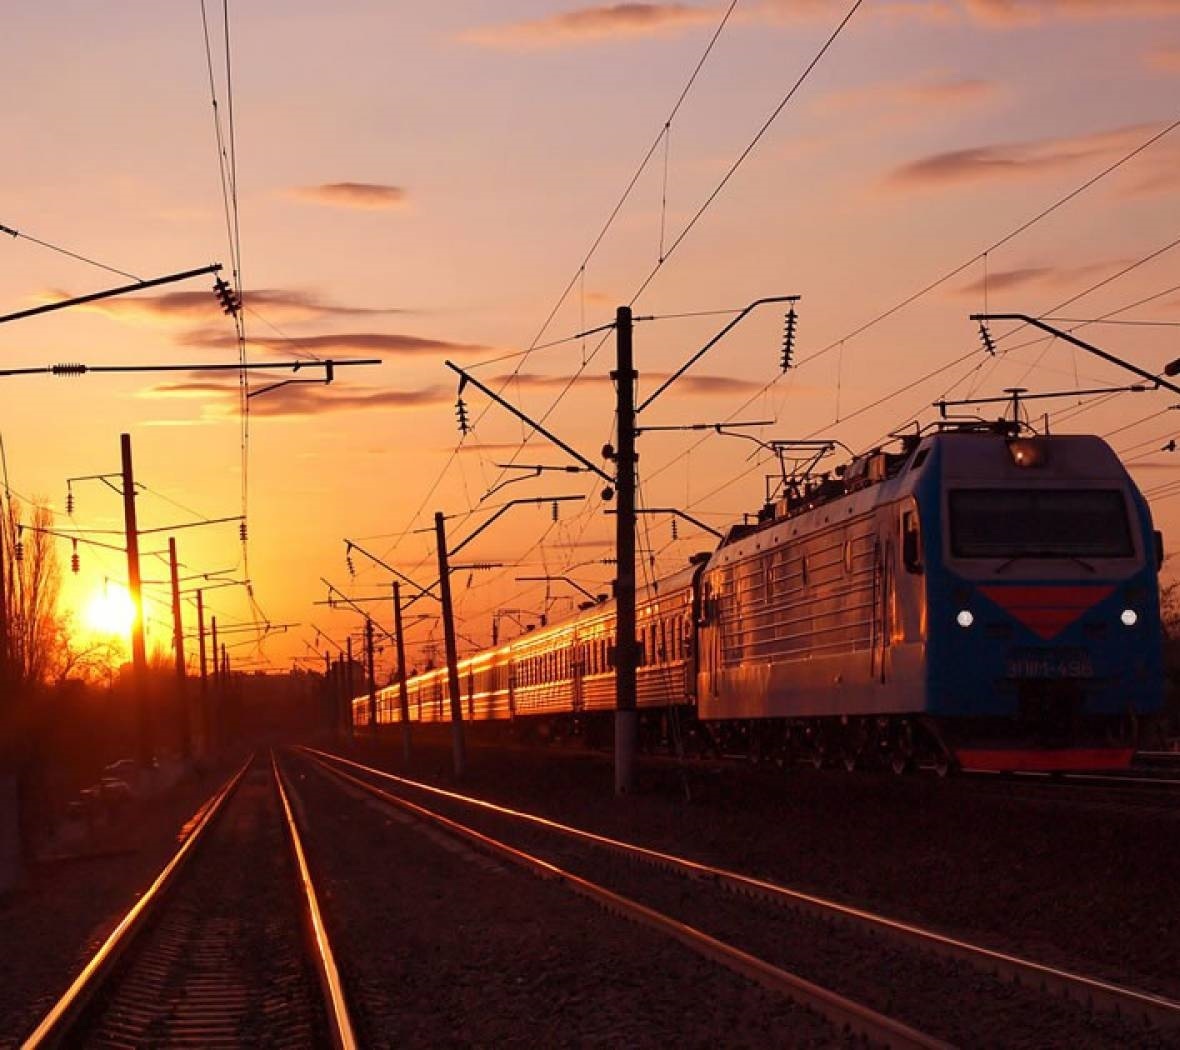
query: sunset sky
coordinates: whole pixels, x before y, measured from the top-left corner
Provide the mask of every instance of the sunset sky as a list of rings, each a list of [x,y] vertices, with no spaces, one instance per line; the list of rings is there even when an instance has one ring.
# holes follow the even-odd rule
[[[323,576],[355,596],[387,595],[390,576],[355,553],[351,579],[342,542],[348,536],[424,584],[434,580],[432,517],[442,509],[457,543],[507,499],[584,493],[584,502],[513,508],[459,556],[506,567],[454,576],[464,644],[487,642],[496,609],[508,634],[545,607],[544,589],[515,576],[565,573],[592,591],[607,591],[613,524],[591,476],[553,472],[481,497],[507,477],[495,463],[568,464],[539,437],[519,451],[523,427],[472,387],[463,393],[475,430],[459,445],[451,357],[595,461],[613,436],[612,341],[599,336],[544,346],[610,321],[620,303],[649,318],[634,330],[642,397],[712,336],[738,308],[762,296],[801,294],[795,369],[779,374],[782,309],[759,308],[641,417],[647,426],[772,419],[760,439],[831,437],[860,452],[915,419],[933,421],[938,397],[993,396],[1014,385],[1040,392],[1123,384],[1131,377],[1061,343],[994,324],[1000,355],[987,356],[967,315],[985,308],[1081,320],[1170,322],[1085,325],[1077,335],[1155,372],[1180,354],[1180,128],[1164,133],[1180,116],[1180,0],[866,0],[729,180],[721,183],[847,13],[852,0],[741,0],[596,251],[591,248],[671,113],[729,5],[696,3],[606,5],[490,0],[404,6],[363,0],[230,3],[231,97],[221,4],[207,4],[212,75],[225,136],[231,105],[248,359],[381,357],[380,367],[343,369],[333,385],[292,385],[251,400],[248,448],[249,569],[258,610],[288,632],[234,635],[236,664],[282,668],[323,648],[313,624],[339,642],[361,619],[323,606]],[[126,283],[128,279],[34,243],[32,237],[143,279],[231,259],[200,4],[45,2],[8,11],[6,154],[0,173],[0,224],[27,236],[0,237],[1,313]],[[51,503],[63,528],[121,528],[119,497],[96,481],[76,482],[73,521],[65,516],[66,478],[118,471],[120,432],[133,434],[142,528],[241,514],[243,454],[237,376],[178,374],[5,378],[0,421],[12,490]],[[236,362],[235,332],[205,278],[3,325],[4,365]],[[640,437],[641,503],[679,507],[720,529],[759,507],[773,463],[751,441],[687,431]],[[1180,541],[1180,454],[1159,451],[1180,428],[1175,399],[1161,390],[1103,400],[1037,402],[1057,431],[1108,434],[1150,496],[1170,554]],[[655,515],[641,520],[642,563],[648,576],[673,571],[712,537]],[[235,524],[177,532],[185,573],[244,568]],[[118,553],[84,548],[76,578],[63,542],[67,602],[78,609],[126,568]],[[207,600],[223,625],[257,618],[241,588],[218,589]],[[151,586],[151,638],[167,641],[167,589]],[[413,664],[442,630],[431,618],[408,630]],[[1158,135],[1156,141],[1022,232],[1011,234]],[[567,613],[578,592],[552,583],[550,615]],[[163,580],[167,566],[148,556],[143,575]],[[143,540],[147,553],[165,549],[164,533]],[[876,318],[953,273],[883,321]]]

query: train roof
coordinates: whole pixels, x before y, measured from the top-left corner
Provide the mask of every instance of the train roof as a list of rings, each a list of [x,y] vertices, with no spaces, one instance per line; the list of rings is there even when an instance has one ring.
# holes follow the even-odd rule
[[[800,479],[786,479],[783,496],[761,508],[755,520],[732,525],[720,542],[716,554],[788,519],[799,519],[801,530],[808,531],[810,513],[873,488],[876,493],[856,500],[859,505],[912,489],[926,461],[935,459],[944,478],[966,481],[1019,481],[1031,479],[1030,468],[1044,468],[1043,479],[1062,478],[1124,483],[1128,477],[1124,466],[1104,438],[1086,434],[1042,435],[1025,432],[1009,421],[990,422],[942,422],[934,432],[901,435],[899,450],[873,449],[829,473]]]

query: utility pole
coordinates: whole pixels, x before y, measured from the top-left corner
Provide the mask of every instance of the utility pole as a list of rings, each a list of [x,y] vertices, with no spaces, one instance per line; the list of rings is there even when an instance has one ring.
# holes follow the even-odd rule
[[[336,713],[337,709],[334,692],[333,675],[333,667],[329,651],[325,649],[323,656],[324,660],[324,676],[323,680],[324,692],[324,710],[328,717],[329,729],[334,732],[336,728]]]
[[[402,620],[402,610],[399,583],[396,579],[393,584],[394,617],[399,695],[400,716],[402,727],[403,758],[407,766],[411,758],[411,734],[408,705],[408,691],[406,678],[405,653]]]
[[[3,506],[0,510],[0,705],[11,705],[12,701],[8,691],[10,680],[9,674],[11,649],[10,634],[7,577],[6,549],[8,530],[11,523],[7,519],[7,508]]]
[[[440,511],[435,513],[435,526],[441,601],[448,674],[452,730],[454,772],[456,779],[461,779],[465,772],[465,755],[458,663],[444,514]]]
[[[138,760],[141,770],[149,769],[153,757],[152,716],[147,695],[144,620],[139,553],[139,540],[135,499],[135,487],[130,434],[124,433],[121,437],[122,481],[129,588],[134,610],[132,628],[133,690],[136,704],[138,736]]]
[[[617,501],[616,532],[617,572],[616,589],[617,631],[616,646],[615,791],[618,796],[633,791],[637,728],[637,683],[635,543],[636,524],[635,503],[636,476],[634,388],[637,376],[633,368],[632,313],[628,306],[619,306],[616,317],[617,362],[611,377],[615,380],[617,395],[616,419],[617,423],[616,483]]]
[[[174,623],[173,637],[177,686],[177,699],[179,707],[182,757],[187,760],[192,757],[192,743],[186,684],[185,663],[176,542],[174,537],[169,537],[168,543],[171,584],[172,611]]]
[[[222,681],[219,657],[217,619],[215,615],[211,619],[211,638],[213,677],[212,702],[210,708],[210,716],[211,736],[220,746],[223,742],[222,726],[221,722],[223,705],[222,698]]]
[[[373,622],[371,618],[366,618],[365,627],[365,638],[368,680],[370,733],[375,739],[378,731],[377,718],[377,706],[374,662],[374,637]]]
[[[354,664],[352,648],[352,634],[346,635],[346,656],[347,660],[346,669],[342,669],[339,678],[336,704],[337,710],[337,720],[341,734],[347,731],[350,737],[354,735],[353,698],[354,674]]]
[[[210,752],[212,739],[209,710],[203,598],[203,591],[199,588],[196,592],[198,631],[198,646],[200,693],[200,717],[199,721],[202,728],[203,742],[203,751],[206,755]]]

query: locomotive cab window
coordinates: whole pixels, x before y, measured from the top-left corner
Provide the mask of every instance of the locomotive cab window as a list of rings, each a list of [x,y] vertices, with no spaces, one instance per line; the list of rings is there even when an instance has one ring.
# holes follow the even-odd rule
[[[962,489],[949,492],[951,554],[964,558],[1091,558],[1104,557],[1125,558],[1135,556],[1124,494],[1118,489],[1008,489]]]
[[[900,521],[902,560],[907,571],[911,573],[922,573],[922,568],[920,523],[916,510],[903,510]]]

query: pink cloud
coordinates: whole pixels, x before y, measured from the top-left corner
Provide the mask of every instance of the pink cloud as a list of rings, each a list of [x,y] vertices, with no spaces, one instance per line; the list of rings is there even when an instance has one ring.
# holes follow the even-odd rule
[[[333,183],[293,188],[287,192],[295,198],[317,204],[364,210],[384,210],[403,207],[407,202],[407,192],[402,188],[390,185],[350,182]]]
[[[1180,12],[1180,0],[965,0],[965,7],[968,13],[982,21],[1003,25],[1032,23],[1061,18],[1101,18],[1135,16],[1167,15]]]
[[[1022,178],[1059,171],[1085,160],[1114,154],[1141,140],[1147,132],[1158,129],[1158,125],[1135,125],[1090,134],[1030,142],[979,146],[933,154],[897,168],[885,177],[885,185],[894,189],[928,188],[970,182]]]
[[[541,48],[623,37],[629,38],[669,34],[704,24],[716,24],[721,10],[715,6],[702,7],[678,3],[620,3],[611,5],[585,7],[543,18],[475,29],[464,34],[464,40],[484,46],[515,48]]]
[[[1155,48],[1144,56],[1145,64],[1151,69],[1167,73],[1175,73],[1180,72],[1180,45],[1166,45]]]

